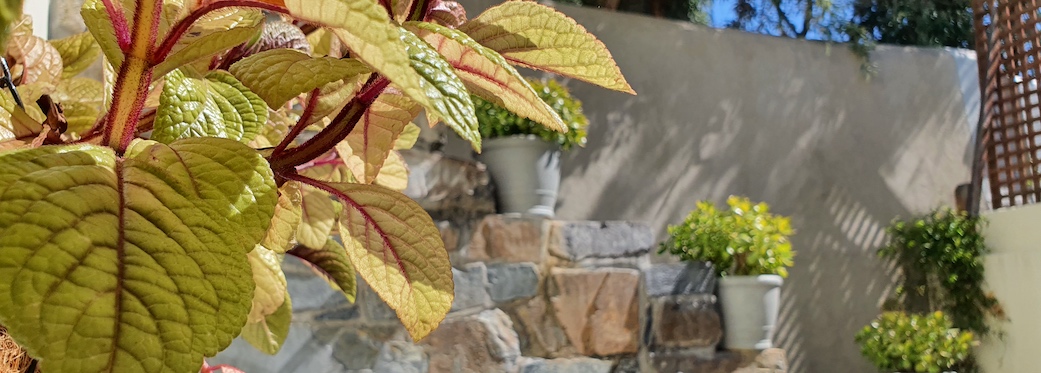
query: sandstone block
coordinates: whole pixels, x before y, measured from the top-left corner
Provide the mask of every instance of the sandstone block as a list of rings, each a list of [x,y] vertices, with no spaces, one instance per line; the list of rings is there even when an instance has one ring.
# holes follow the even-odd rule
[[[567,337],[552,313],[552,309],[548,305],[546,299],[542,297],[535,297],[522,304],[512,308],[512,315],[518,325],[516,329],[520,338],[521,350],[524,356],[553,357],[575,355],[574,347],[569,345]]]
[[[472,261],[517,262],[532,262],[539,263],[544,259],[543,219],[529,217],[498,215],[488,215],[480,222],[474,232],[469,248],[468,259]]]
[[[471,372],[494,373],[515,371],[517,360],[520,356],[519,341],[511,320],[502,310],[496,309],[483,311],[476,315],[447,320],[422,342],[430,359],[430,372],[458,373]]]
[[[456,159],[446,156],[440,152],[434,152],[417,149],[409,149],[400,152],[410,170],[408,185],[403,193],[416,201],[434,218],[455,217],[475,217],[495,212],[494,190],[490,183],[490,179],[484,167],[476,162]]]
[[[636,352],[638,345],[638,292],[639,272],[631,269],[612,268],[590,269],[554,268],[551,273],[557,292],[551,299],[554,313],[570,342],[583,355],[604,356]]]
[[[458,251],[460,244],[460,237],[461,233],[459,228],[455,226],[449,221],[438,221],[436,224],[440,232],[441,237],[447,251],[451,253]]]
[[[654,347],[677,348],[710,347],[716,346],[722,338],[723,333],[720,316],[716,310],[716,298],[710,294],[696,294],[660,297],[650,299],[650,318],[649,322],[650,340],[647,345]]]

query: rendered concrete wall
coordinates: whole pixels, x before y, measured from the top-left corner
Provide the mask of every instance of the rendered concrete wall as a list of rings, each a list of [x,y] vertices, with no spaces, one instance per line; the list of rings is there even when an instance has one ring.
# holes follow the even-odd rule
[[[985,215],[989,222],[985,232],[985,237],[993,252],[985,260],[987,288],[995,293],[1011,323],[992,323],[993,328],[1004,335],[986,339],[980,349],[980,363],[986,372],[1028,372],[1037,370],[1037,346],[1041,344],[1041,336],[1037,332],[1041,327],[1041,320],[1038,316],[1038,311],[1041,307],[1041,290],[1037,286],[1041,281],[1041,251],[1037,251],[1041,243],[1041,230],[1036,229],[1041,217],[1041,204],[995,211]]]
[[[638,96],[611,92],[574,80],[567,84],[583,102],[591,123],[588,147],[566,154],[557,218],[580,220],[632,220],[649,222],[662,238],[667,224],[681,220],[699,199],[722,200],[734,193],[770,203],[774,211],[792,216],[799,233],[793,238],[797,263],[784,287],[782,317],[778,342],[788,351],[794,372],[873,372],[852,340],[855,332],[877,315],[881,300],[892,290],[893,270],[876,259],[875,249],[883,240],[884,226],[895,217],[919,213],[952,201],[954,186],[969,179],[969,138],[977,116],[976,62],[973,52],[960,50],[881,47],[872,56],[880,72],[868,81],[859,73],[860,63],[844,46],[709,29],[634,15],[565,6],[557,6],[599,37],[612,52]],[[470,151],[452,135],[447,152],[467,158]],[[495,1],[463,0],[472,17]]]

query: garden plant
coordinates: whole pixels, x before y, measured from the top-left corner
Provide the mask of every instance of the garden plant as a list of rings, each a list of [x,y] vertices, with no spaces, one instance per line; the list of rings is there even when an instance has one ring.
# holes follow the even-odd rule
[[[582,103],[571,95],[569,91],[556,80],[552,79],[541,80],[528,78],[528,82],[538,94],[541,99],[548,104],[553,111],[557,113],[567,128],[566,132],[558,131],[547,127],[534,120],[518,115],[507,109],[475,95],[472,97],[475,107],[482,139],[491,139],[522,135],[533,135],[547,142],[559,145],[562,150],[566,151],[576,146],[585,147],[587,136],[588,118],[582,113]]]
[[[700,201],[681,224],[668,227],[669,239],[661,244],[659,253],[670,252],[685,261],[703,261],[712,263],[718,276],[750,276],[766,274],[774,274],[787,277],[789,268],[793,265],[794,254],[788,237],[794,233],[789,218],[770,213],[767,203],[753,203],[746,197],[731,196],[727,200],[728,209],[722,211],[709,201]]]
[[[535,2],[509,1],[469,19],[459,3],[443,0],[85,0],[81,12],[88,32],[49,42],[32,35],[30,21],[19,17],[19,1],[2,2],[3,45],[15,87],[0,98],[0,323],[44,372],[191,372],[216,370],[204,362],[241,336],[263,352],[276,353],[286,337],[292,312],[280,263],[285,255],[295,256],[314,267],[353,301],[357,272],[395,312],[413,338],[419,341],[441,323],[453,301],[452,270],[437,228],[420,206],[400,192],[408,178],[398,150],[411,147],[419,129],[409,123],[423,111],[432,124],[442,122],[480,150],[480,137],[471,93],[560,132],[567,127],[512,65],[544,70],[633,94],[605,46],[567,16]],[[101,56],[104,80],[96,81],[77,75]]]
[[[974,336],[972,332],[962,331],[954,327],[951,320],[940,311],[925,315],[909,314],[897,310],[884,313],[856,334],[855,340],[861,347],[861,352],[882,373],[908,372],[925,373],[939,373],[949,371],[970,357],[971,348],[974,343]]]

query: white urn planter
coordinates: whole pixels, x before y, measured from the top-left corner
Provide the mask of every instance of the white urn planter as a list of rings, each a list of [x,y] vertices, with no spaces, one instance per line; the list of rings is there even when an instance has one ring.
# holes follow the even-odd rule
[[[719,278],[718,287],[724,325],[724,347],[728,349],[749,349],[762,350],[774,347],[772,341],[778,318],[780,298],[780,288],[784,279],[778,275],[760,275],[756,276],[727,276]]]
[[[498,213],[522,213],[552,218],[554,214],[560,180],[560,161],[561,151],[559,146],[545,141],[534,135],[520,135],[483,140],[482,152],[476,156],[478,160],[486,165],[495,185]]]

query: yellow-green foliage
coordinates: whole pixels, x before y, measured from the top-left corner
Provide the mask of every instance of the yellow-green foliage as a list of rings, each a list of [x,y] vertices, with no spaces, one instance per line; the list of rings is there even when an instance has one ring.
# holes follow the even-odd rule
[[[855,340],[861,347],[861,351],[881,372],[893,372],[938,373],[946,371],[968,358],[974,337],[973,333],[953,328],[951,320],[939,311],[927,315],[909,314],[894,311],[884,313],[874,320],[870,325],[866,326],[856,335]]]
[[[698,202],[695,210],[691,211],[682,224],[668,227],[669,239],[661,245],[660,252],[670,252],[687,261],[703,261],[712,262],[718,275],[747,275],[776,274],[787,278],[787,268],[792,267],[794,253],[788,238],[794,232],[787,217],[771,214],[766,203],[753,204],[748,198],[732,196],[727,199],[728,209],[720,211],[712,202],[704,201]]]
[[[557,113],[567,128],[566,132],[556,131],[530,119],[520,116],[500,106],[476,96],[472,97],[476,110],[481,136],[486,139],[519,135],[535,135],[546,141],[560,145],[562,149],[567,150],[574,146],[583,147],[586,143],[588,120],[582,111],[582,103],[571,95],[567,89],[554,80],[543,81],[532,79],[528,79],[529,84],[534,88],[540,98],[549,105],[552,110]]]

